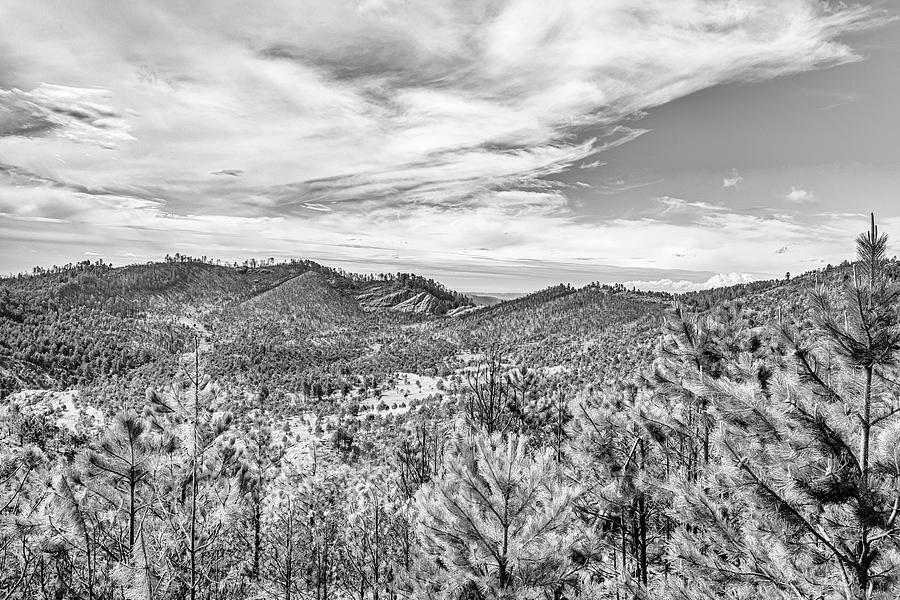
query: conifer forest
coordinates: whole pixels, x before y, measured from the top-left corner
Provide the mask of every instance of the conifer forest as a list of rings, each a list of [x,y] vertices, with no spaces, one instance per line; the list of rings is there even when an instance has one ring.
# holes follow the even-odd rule
[[[900,382],[900,285],[898,267],[874,221],[858,238],[854,260],[794,277],[680,295],[635,292],[618,285],[558,286],[484,307],[429,280],[408,275],[356,276],[306,261],[224,266],[184,256],[122,269],[88,261],[4,279],[0,304],[3,387],[0,474],[0,588],[3,598],[170,599],[294,598],[337,599],[453,598],[630,599],[682,598],[891,599],[900,594]],[[389,303],[426,293],[430,312],[402,312]]]
[[[875,0],[0,0],[0,600],[900,600],[900,1]]]

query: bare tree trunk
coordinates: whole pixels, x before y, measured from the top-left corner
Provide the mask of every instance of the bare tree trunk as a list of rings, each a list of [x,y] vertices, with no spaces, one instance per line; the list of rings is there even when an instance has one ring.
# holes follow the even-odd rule
[[[871,402],[873,373],[874,367],[870,366],[866,368],[866,383],[863,400],[864,404],[861,419],[861,438],[860,445],[861,477],[860,484],[863,500],[869,497],[869,460],[871,429]],[[864,521],[860,521],[860,537],[858,551],[857,581],[859,588],[856,596],[861,600],[869,600],[869,570],[871,562],[870,551],[869,524]]]
[[[292,575],[293,557],[292,537],[293,535],[293,517],[290,497],[288,500],[288,518],[287,545],[286,560],[285,583],[285,600],[291,600]]]
[[[192,483],[190,534],[190,600],[196,600],[197,577],[196,566],[196,543],[198,476],[198,444],[199,390],[199,341],[195,336],[195,341],[194,400],[193,431]]]
[[[253,564],[252,571],[254,580],[258,580],[260,571],[259,567],[261,550],[261,502],[257,501],[254,507],[254,537],[253,560]]]

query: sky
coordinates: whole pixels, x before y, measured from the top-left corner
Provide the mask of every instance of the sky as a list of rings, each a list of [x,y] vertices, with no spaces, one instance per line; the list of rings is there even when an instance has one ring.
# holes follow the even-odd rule
[[[0,0],[0,274],[100,257],[117,265],[158,259],[176,253],[225,259],[304,257],[357,272],[416,271],[462,291],[523,292],[556,283],[619,282],[642,288],[684,291],[806,271],[853,257],[853,239],[874,211],[882,230],[900,236],[900,25],[900,9],[888,2],[797,0],[283,0],[268,1],[206,0],[128,3],[111,0]]]

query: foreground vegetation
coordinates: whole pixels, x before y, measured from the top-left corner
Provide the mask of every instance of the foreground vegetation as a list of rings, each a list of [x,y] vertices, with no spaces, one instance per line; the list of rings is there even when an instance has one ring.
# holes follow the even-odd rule
[[[104,362],[62,364],[53,385],[68,387],[75,376],[104,416],[62,422],[8,396],[0,428],[0,598],[316,598],[748,599],[892,599],[900,595],[900,405],[896,362],[900,348],[900,288],[875,223],[858,241],[855,263],[785,282],[691,296],[664,314],[659,299],[601,286],[551,288],[532,296],[450,319],[363,311],[315,277],[290,279],[309,268],[258,275],[229,303],[186,315],[182,298],[159,292],[138,302],[124,291],[115,311],[101,301],[94,310],[164,342],[124,343],[129,334],[86,340],[78,348],[119,348]],[[69,305],[50,293],[40,311],[7,293],[5,326],[52,323],[92,305],[81,284]],[[381,400],[403,368],[438,381],[442,392],[393,408]],[[147,305],[162,303],[206,330],[167,320],[168,336],[160,336]],[[465,307],[465,298],[447,292],[446,307]],[[303,308],[297,300],[315,298],[322,308]],[[276,294],[261,295],[267,276]]]

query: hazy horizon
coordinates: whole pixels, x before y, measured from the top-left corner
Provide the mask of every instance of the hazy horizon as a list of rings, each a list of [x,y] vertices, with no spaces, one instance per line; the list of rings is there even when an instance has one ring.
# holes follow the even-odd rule
[[[392,274],[400,272],[409,272],[432,279],[454,291],[470,295],[483,295],[506,299],[524,296],[553,286],[567,284],[579,287],[595,283],[611,285],[621,284],[630,289],[635,288],[641,291],[661,291],[678,293],[722,287],[768,279],[779,279],[785,275],[762,278],[754,278],[735,273],[714,276],[702,284],[694,285],[686,280],[621,280],[586,277],[554,280],[546,278],[546,283],[538,287],[516,289],[502,285],[505,280],[501,277],[494,288],[456,286],[449,284],[447,278],[427,272],[364,268],[356,270],[350,268],[345,264],[314,261],[325,267],[346,272],[353,275],[367,275]],[[256,268],[266,268],[268,259],[275,258],[275,264],[284,264],[294,260],[307,260],[307,257],[257,257],[224,259],[213,256],[205,256],[205,264],[231,268],[242,266],[252,258],[259,261]],[[101,256],[89,256],[80,259],[95,262],[100,260],[114,268],[123,268],[133,266],[164,263],[167,257],[156,257],[143,261],[135,260],[117,263]],[[67,263],[48,265],[35,265],[30,269],[0,274],[0,278],[14,278],[20,275],[31,276],[35,267],[50,270],[55,267],[64,267]],[[485,275],[481,273],[474,273],[471,281],[480,281]],[[789,272],[793,276],[802,274],[808,271]],[[204,255],[187,257],[193,259],[202,259]],[[79,261],[68,261],[72,264]]]

